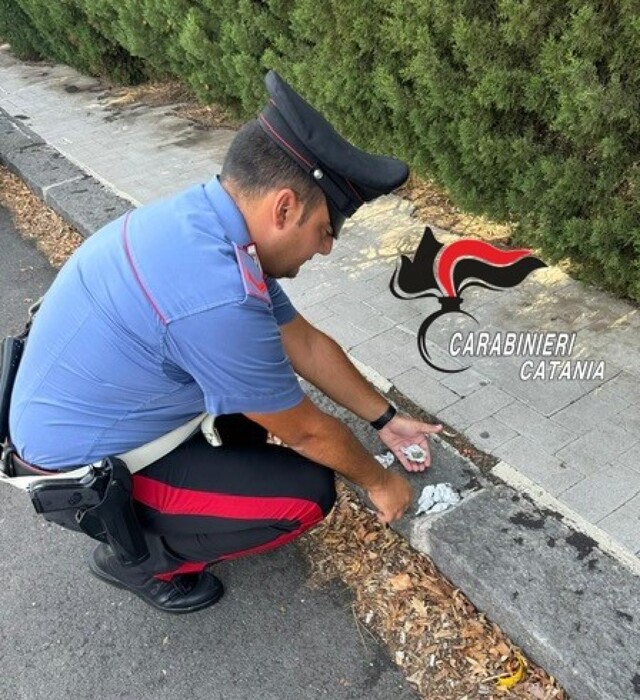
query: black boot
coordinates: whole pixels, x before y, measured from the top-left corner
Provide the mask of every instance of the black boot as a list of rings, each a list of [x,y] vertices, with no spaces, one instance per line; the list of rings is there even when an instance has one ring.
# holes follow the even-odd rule
[[[169,581],[163,581],[144,571],[144,565],[136,567],[123,567],[119,562],[108,545],[100,544],[94,551],[89,561],[89,568],[95,576],[113,585],[130,591],[152,606],[165,612],[180,614],[198,611],[215,604],[222,596],[224,592],[223,586],[219,579],[209,572],[205,571],[198,573],[176,575]]]

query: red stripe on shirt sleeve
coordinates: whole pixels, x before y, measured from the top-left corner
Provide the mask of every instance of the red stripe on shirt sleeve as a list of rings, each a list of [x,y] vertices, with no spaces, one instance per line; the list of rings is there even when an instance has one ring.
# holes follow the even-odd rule
[[[131,212],[127,212],[124,219],[122,233],[124,246],[127,259],[135,278],[145,297],[165,327],[167,324],[167,319],[162,313],[143,281],[136,266],[130,249],[128,235],[128,223]]]

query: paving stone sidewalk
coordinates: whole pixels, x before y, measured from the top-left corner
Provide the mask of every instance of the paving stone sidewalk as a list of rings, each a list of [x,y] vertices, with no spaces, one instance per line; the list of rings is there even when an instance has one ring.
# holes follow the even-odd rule
[[[424,231],[407,202],[391,195],[361,209],[347,227],[330,258],[307,264],[299,278],[285,285],[299,310],[317,326],[334,336],[384,391],[392,387],[497,459],[490,475],[482,474],[445,443],[434,440],[434,469],[414,479],[416,492],[427,482],[450,481],[466,495],[459,507],[434,518],[407,516],[398,527],[416,548],[431,555],[439,568],[564,685],[574,698],[619,700],[640,687],[640,668],[636,651],[640,642],[640,559],[640,464],[635,458],[640,432],[640,325],[637,308],[579,284],[554,267],[538,270],[512,291],[468,290],[463,307],[478,320],[469,327],[464,317],[430,332],[429,352],[440,364],[455,365],[448,351],[451,330],[577,332],[573,358],[605,362],[603,380],[521,380],[522,357],[466,358],[472,367],[455,375],[429,369],[418,352],[415,335],[423,320],[438,308],[433,299],[399,300],[390,294],[389,282],[401,251],[412,256]],[[216,175],[233,134],[230,130],[204,131],[162,108],[117,106],[100,83],[63,66],[21,63],[0,47],[0,159],[8,163],[50,204],[87,235],[123,210]],[[456,239],[442,231],[435,231],[442,244]],[[612,642],[601,654],[602,635]]]

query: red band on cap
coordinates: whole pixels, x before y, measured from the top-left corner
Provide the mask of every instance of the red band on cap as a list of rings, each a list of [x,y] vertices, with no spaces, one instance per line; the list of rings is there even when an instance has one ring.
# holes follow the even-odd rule
[[[344,178],[347,183],[353,192],[362,204],[364,201],[361,196],[350,181],[349,179],[345,178]]]
[[[260,114],[258,118],[263,121],[271,133],[287,148],[294,154],[311,169],[314,166],[305,158],[279,134],[277,132],[268,121],[264,116],[265,115]]]

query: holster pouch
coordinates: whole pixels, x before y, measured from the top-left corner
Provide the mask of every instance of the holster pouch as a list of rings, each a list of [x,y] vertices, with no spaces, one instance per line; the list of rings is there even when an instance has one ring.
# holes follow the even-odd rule
[[[9,413],[11,394],[17,373],[25,342],[23,338],[9,336],[3,339],[0,348],[0,443],[5,443],[8,437],[9,429]]]
[[[35,510],[47,520],[72,530],[81,531],[95,539],[109,544],[123,566],[135,566],[150,558],[149,550],[133,506],[131,475],[124,462],[116,458],[107,458],[98,465],[93,465],[88,473],[81,477],[65,479],[47,479],[30,485],[29,491]]]

